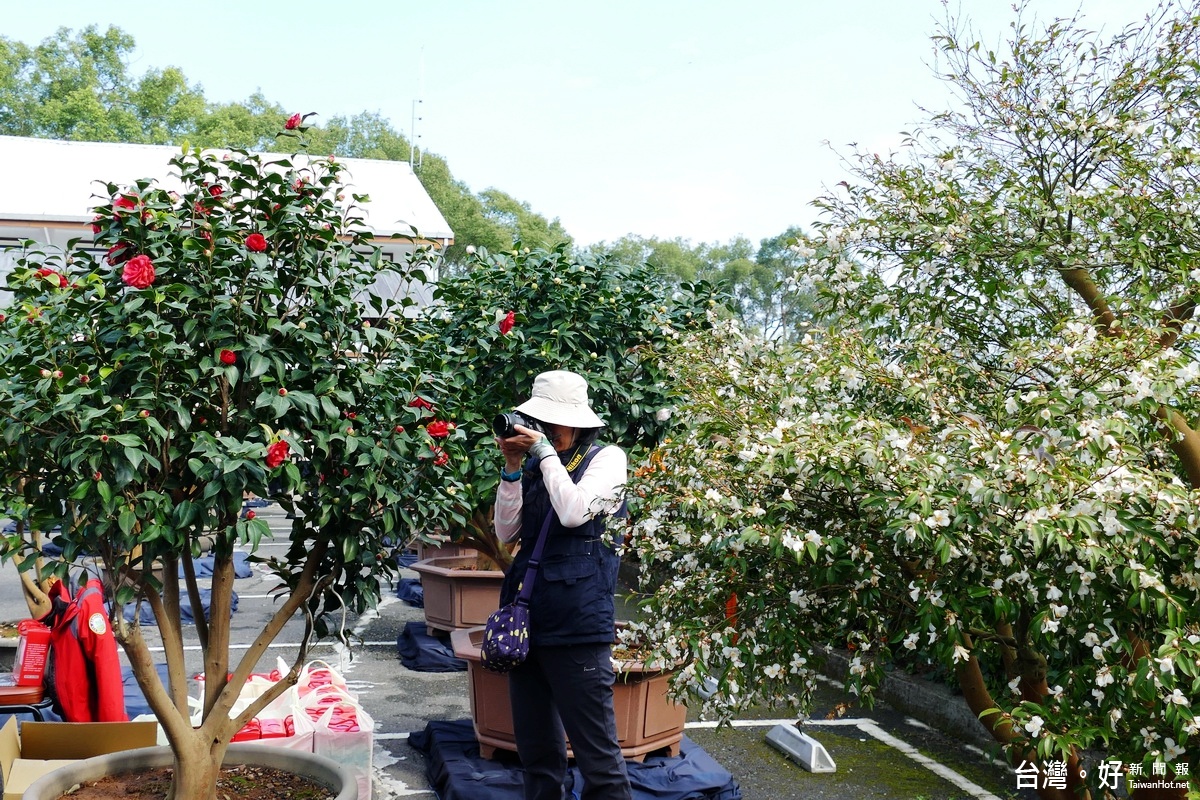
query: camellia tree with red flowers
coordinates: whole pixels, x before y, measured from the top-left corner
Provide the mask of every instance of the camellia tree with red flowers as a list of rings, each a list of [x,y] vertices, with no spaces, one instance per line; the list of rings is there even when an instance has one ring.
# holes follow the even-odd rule
[[[365,610],[377,599],[395,547],[444,514],[461,487],[447,463],[460,456],[461,439],[449,420],[432,420],[417,400],[428,393],[388,321],[404,312],[367,292],[383,263],[356,210],[360,197],[345,195],[335,159],[184,151],[170,162],[180,181],[174,189],[144,180],[130,186],[108,185],[92,226],[96,251],[73,246],[63,253],[25,251],[8,282],[14,298],[0,320],[0,506],[17,531],[0,540],[0,556],[20,562],[30,587],[53,575],[65,578],[90,556],[104,563],[113,629],[175,754],[173,798],[213,797],[220,761],[233,734],[297,677],[311,635],[329,634],[322,615],[329,609]],[[265,522],[242,510],[247,494],[277,499],[295,514],[285,556],[259,559],[283,581],[275,612],[239,661],[231,661],[229,650],[235,547],[251,549],[273,535]],[[297,616],[306,619],[304,644],[288,677],[241,713],[229,716],[240,688],[286,622]],[[200,587],[193,561],[204,549],[214,557],[208,618],[194,614],[204,655],[204,696],[198,727],[189,712],[180,607],[201,608]],[[160,680],[139,621],[126,622],[123,608],[148,605],[161,633],[170,680]],[[60,561],[38,559],[39,545],[48,538],[63,549]],[[300,136],[303,121],[295,116],[286,127]]]
[[[701,284],[673,288],[649,265],[623,263],[610,257],[576,256],[563,244],[549,251],[519,247],[495,254],[483,249],[469,252],[468,271],[439,281],[434,303],[399,328],[398,335],[409,344],[414,359],[431,378],[431,392],[420,400],[431,437],[453,432],[463,437],[465,456],[447,464],[462,485],[455,505],[426,533],[472,547],[504,569],[512,557],[494,534],[490,514],[499,480],[500,462],[491,427],[492,418],[527,400],[535,374],[552,369],[569,369],[587,377],[591,402],[606,423],[602,441],[620,445],[636,456],[657,444],[666,430],[673,390],[659,365],[661,355],[681,331],[708,327],[708,311],[719,302],[714,288]],[[455,419],[458,427],[450,429],[441,418]]]

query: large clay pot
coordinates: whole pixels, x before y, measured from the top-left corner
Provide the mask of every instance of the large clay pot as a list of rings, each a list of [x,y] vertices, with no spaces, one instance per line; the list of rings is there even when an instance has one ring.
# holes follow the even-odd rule
[[[415,563],[410,567],[420,575],[424,599],[424,609],[427,628],[448,631],[480,625],[498,608],[500,591],[505,573],[499,570],[476,569],[476,555],[429,558]]]
[[[648,666],[644,662],[619,660],[616,664],[617,674],[613,695],[618,738],[622,753],[627,759],[640,760],[650,753],[665,750],[672,756],[678,756],[687,713],[686,706],[673,702],[667,694],[672,671]],[[491,759],[497,749],[516,752],[507,676],[488,671],[482,667],[480,649],[484,631],[483,626],[452,631],[451,642],[456,656],[467,661],[473,724],[482,757]]]
[[[106,776],[171,765],[173,761],[171,750],[166,747],[151,747],[118,752],[77,761],[48,773],[31,783],[22,796],[23,800],[57,800],[74,785]],[[225,765],[247,764],[275,768],[308,778],[327,787],[336,794],[336,800],[357,800],[359,793],[356,778],[346,767],[328,758],[310,753],[259,745],[231,744],[226,751]]]

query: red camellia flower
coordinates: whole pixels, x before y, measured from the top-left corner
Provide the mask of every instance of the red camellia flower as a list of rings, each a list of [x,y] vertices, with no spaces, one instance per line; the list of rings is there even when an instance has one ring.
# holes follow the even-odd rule
[[[268,245],[267,241],[264,236],[260,233],[255,232],[248,235],[245,242],[248,249],[255,252],[262,252],[266,250]]]
[[[91,227],[93,234],[97,234],[101,232],[101,227],[100,222],[104,219],[100,216],[95,216],[91,224]]]
[[[436,447],[432,448],[432,450],[435,455],[433,462],[434,466],[445,466],[449,461],[449,454],[440,448]]]
[[[506,335],[513,329],[515,322],[515,314],[513,311],[509,311],[499,324],[499,330],[502,335]]]
[[[128,210],[134,210],[137,206],[137,198],[130,196],[122,196],[114,202],[114,212],[118,215],[121,211]]]
[[[255,511],[251,509],[246,512],[246,519],[251,520],[255,519],[256,515]]]
[[[236,353],[228,349],[222,349],[219,354],[219,358],[222,363],[228,365],[232,365],[236,363],[237,357]]]
[[[293,130],[300,126],[302,122],[301,114],[297,113],[289,117],[285,124],[285,130]]]
[[[137,289],[144,289],[152,285],[156,277],[154,267],[150,258],[142,253],[130,259],[122,271],[122,282]]]
[[[66,288],[68,284],[67,278],[54,270],[44,267],[38,269],[36,273],[37,276],[43,278],[56,278],[60,288]]]
[[[435,406],[430,402],[418,396],[410,400],[408,404],[409,407],[427,410],[432,410]]]
[[[109,248],[106,255],[106,259],[109,264],[115,266],[122,263],[128,259],[130,252],[124,244],[116,244]]]
[[[221,186],[217,185],[213,185],[208,188],[209,194],[213,197],[219,197],[223,194],[223,190]]]
[[[437,438],[443,438],[449,435],[456,427],[454,423],[442,420],[434,420],[427,424],[426,429],[430,436]]]
[[[267,467],[271,469],[277,468],[289,458],[290,446],[286,441],[281,440],[271,444],[268,448],[265,462]]]

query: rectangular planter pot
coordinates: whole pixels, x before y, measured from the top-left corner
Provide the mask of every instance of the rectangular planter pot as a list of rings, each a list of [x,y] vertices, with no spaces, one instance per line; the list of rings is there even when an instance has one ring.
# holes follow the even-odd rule
[[[438,558],[467,555],[474,555],[476,550],[470,547],[451,543],[435,544],[428,544],[422,541],[417,541],[414,546],[418,562],[434,558]]]
[[[648,668],[639,661],[618,661],[618,672],[613,691],[618,740],[623,757],[641,761],[649,753],[665,750],[672,756],[678,755],[687,712],[686,706],[675,703],[668,697],[668,683],[672,672]],[[490,672],[482,667],[480,650],[484,629],[480,626],[451,632],[451,640],[455,655],[467,662],[473,724],[482,757],[492,759],[496,750],[516,752],[507,676]],[[568,740],[568,755],[572,756]]]
[[[448,631],[484,624],[491,613],[497,610],[504,573],[499,570],[473,570],[477,558],[473,555],[430,558],[414,563],[411,568],[419,574],[424,597],[424,608],[427,627],[435,630]]]

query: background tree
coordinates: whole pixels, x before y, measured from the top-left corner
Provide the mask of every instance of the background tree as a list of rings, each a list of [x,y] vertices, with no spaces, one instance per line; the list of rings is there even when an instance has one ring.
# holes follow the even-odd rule
[[[681,432],[642,469],[640,543],[650,579],[675,562],[649,605],[666,650],[693,656],[691,680],[718,679],[718,705],[784,698],[804,706],[821,646],[852,649],[850,687],[867,696],[896,652],[924,648],[954,673],[971,708],[1016,763],[1064,764],[1061,784],[1041,783],[1043,797],[1067,798],[1106,792],[1124,764],[1195,764],[1200,756],[1200,532],[1200,450],[1192,423],[1200,413],[1194,313],[1200,290],[1195,221],[1200,198],[1194,154],[1200,141],[1200,7],[1170,2],[1151,20],[1104,41],[1074,17],[1034,27],[1021,7],[1004,50],[989,50],[951,18],[934,38],[957,103],[916,129],[898,154],[854,153],[850,180],[818,202],[824,217],[794,247],[821,293],[824,330],[815,330],[790,347],[756,341],[736,331],[689,342],[674,365],[686,391]],[[1079,772],[1086,747],[1104,753],[1104,769]]]
[[[738,237],[727,243],[703,243],[695,245],[683,239],[664,240],[628,235],[611,244],[602,242],[588,247],[587,253],[606,254],[619,261],[630,264],[647,263],[673,283],[702,280],[719,287],[731,299],[730,308],[746,326],[757,329],[772,337],[795,337],[802,331],[801,324],[810,318],[814,298],[810,286],[794,284],[793,275],[804,260],[791,245],[800,229],[791,228],[778,236],[762,240],[757,251],[745,237]]]

